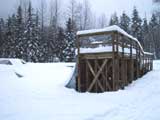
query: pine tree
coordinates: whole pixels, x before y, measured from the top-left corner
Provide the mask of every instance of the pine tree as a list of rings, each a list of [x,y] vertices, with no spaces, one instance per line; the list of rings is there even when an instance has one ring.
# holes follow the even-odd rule
[[[110,25],[119,25],[119,20],[116,13],[114,13],[111,17],[109,24]]]
[[[66,25],[66,30],[65,34],[66,44],[67,45],[63,52],[64,53],[65,61],[68,62],[73,62],[75,59],[75,46],[76,36],[73,26],[74,26],[72,22],[71,18],[69,18]]]
[[[57,57],[56,55],[57,47],[56,49],[57,38],[56,40],[57,36],[58,33],[56,32],[58,32],[57,29],[58,26],[57,25],[55,15],[50,23],[48,37],[48,60],[49,62],[53,62],[56,57]]]
[[[160,36],[159,32],[160,30],[160,25],[158,24],[158,20],[157,16],[153,13],[151,19],[149,23],[149,30],[150,36],[150,40],[152,40],[152,52],[153,52],[155,56],[155,60],[156,58],[160,58],[160,51],[159,53],[160,49],[160,46],[159,48],[160,44],[159,38]]]
[[[124,11],[122,15],[120,18],[120,27],[128,33],[130,33],[130,21],[131,21],[129,17],[128,15],[127,17],[127,15]]]
[[[13,58],[14,58],[16,57],[15,50],[16,52],[15,48],[16,42],[15,44],[16,38],[16,33],[15,35],[16,27],[16,18],[14,13],[11,18],[10,16],[7,21],[6,30],[6,36],[4,48],[4,57]]]
[[[26,50],[25,53],[25,59],[28,61],[32,62],[36,62],[38,61],[39,45],[39,38],[37,34],[37,27],[36,23],[37,25],[36,20],[37,18],[35,14],[33,14],[33,10],[31,5],[31,1],[29,4],[28,10],[28,14],[26,24],[25,37],[24,41],[25,39],[25,44],[24,49]]]
[[[0,57],[1,57],[5,56],[3,54],[5,42],[5,24],[3,19],[1,17],[0,22]]]
[[[23,40],[24,34],[24,26],[23,19],[22,10],[21,6],[19,6],[17,11],[16,20],[16,32],[15,30],[16,34],[15,32],[16,36],[16,44],[15,48],[16,50],[16,56],[17,58],[21,58],[22,60],[24,52],[24,47],[23,49],[24,44],[25,44]]]
[[[144,43],[144,47],[145,51],[152,51],[150,50],[151,46],[151,40],[148,39],[149,29],[148,23],[146,18],[143,19],[142,30],[142,34]]]
[[[153,12],[149,25],[151,29],[154,29],[157,25],[158,27],[158,20],[155,14]]]
[[[65,60],[64,56],[63,51],[64,50],[66,46],[65,35],[63,28],[59,27],[57,38],[56,49],[57,47],[56,51],[57,49],[56,54],[57,58],[61,61],[64,62]]]
[[[141,27],[142,21],[136,8],[137,7],[134,7],[132,17],[131,33],[134,37],[138,39],[141,44],[144,45],[143,39],[142,38],[142,25]]]

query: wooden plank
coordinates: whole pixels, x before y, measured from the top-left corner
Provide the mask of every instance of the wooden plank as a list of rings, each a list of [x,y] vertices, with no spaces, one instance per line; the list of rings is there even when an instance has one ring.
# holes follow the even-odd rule
[[[128,85],[128,80],[127,82],[128,77],[127,70],[128,72],[127,61],[126,59],[124,62],[124,64],[125,76],[124,74],[125,85]]]
[[[120,67],[121,71],[121,83],[122,81],[121,87],[124,87],[125,85],[125,62],[123,58],[121,60],[121,69]]]
[[[130,81],[131,83],[134,79],[134,62],[132,56],[133,58],[133,41],[131,39],[130,46],[130,52],[131,56],[130,54],[131,66],[131,72]]]
[[[113,38],[112,36],[112,53],[113,51],[112,56],[112,90],[115,91],[115,85],[116,73],[115,60],[115,34],[112,34]]]
[[[80,68],[81,70],[80,65],[80,57],[78,55],[78,64],[77,62],[78,68],[77,66],[78,70],[78,80],[77,78],[78,84],[78,91],[81,92],[81,82],[80,77],[81,75]]]
[[[95,75],[97,73],[98,69],[97,65],[96,64],[96,59],[94,59],[94,69]],[[95,91],[98,92],[98,80],[99,82],[98,78],[95,83]],[[95,76],[94,75],[94,77],[95,77]]]
[[[118,90],[119,88],[119,60],[118,56],[115,60],[115,90]]]
[[[89,87],[87,91],[91,91],[92,88],[99,76],[105,66],[107,62],[107,59],[105,59],[101,67],[97,73],[95,77]]]
[[[87,59],[85,62],[86,62],[86,90],[88,88],[89,84],[89,71],[87,63]]]
[[[141,58],[140,53],[139,46],[137,44],[137,78],[141,77],[140,76],[140,60],[141,62],[140,56]]]
[[[81,58],[84,59],[93,59],[91,60],[96,59],[101,59],[112,58],[112,52],[106,52],[108,53],[104,52],[105,53],[101,52],[103,53],[93,53],[81,54]]]

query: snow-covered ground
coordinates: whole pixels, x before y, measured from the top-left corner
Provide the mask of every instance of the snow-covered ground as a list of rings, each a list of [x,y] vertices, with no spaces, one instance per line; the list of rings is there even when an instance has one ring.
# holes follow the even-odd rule
[[[108,92],[99,94],[87,93],[77,93],[75,90],[66,88],[65,86],[69,79],[73,70],[74,63],[59,63],[35,64],[31,63],[20,66],[18,66],[15,70],[15,66],[0,65],[0,120],[160,120],[160,61],[154,61],[154,70],[145,75],[145,76],[134,82],[123,90],[120,90],[116,92]],[[18,78],[14,72],[18,71],[24,76],[22,78]]]

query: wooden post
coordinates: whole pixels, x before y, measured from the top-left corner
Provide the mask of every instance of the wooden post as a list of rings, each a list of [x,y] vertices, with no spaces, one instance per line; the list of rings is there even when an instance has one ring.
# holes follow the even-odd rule
[[[112,90],[115,90],[115,34],[113,32],[112,37]]]
[[[136,42],[136,74],[138,75],[136,75],[138,79],[140,77],[140,73],[139,69],[140,65],[140,61],[139,57],[140,59],[139,54],[140,56],[139,51],[140,53],[138,45]]]
[[[116,73],[117,75],[116,70],[116,62],[117,64],[116,59],[116,53],[115,49],[116,43],[116,34],[115,31],[112,35],[112,90],[115,91],[116,91],[116,84],[117,82]]]
[[[125,80],[126,72],[125,64],[124,51],[124,42],[123,38],[124,36],[122,34],[121,38],[122,36],[122,42],[121,40],[122,44],[122,52],[121,65],[121,76],[122,84],[121,86],[123,89],[126,84],[126,78]]]
[[[131,38],[130,40],[130,78],[129,82],[131,83],[133,81],[134,77],[134,66],[133,61],[134,63],[133,58],[133,42]]]
[[[119,36],[118,32],[115,32],[114,36],[115,40],[114,45],[115,43],[116,49],[116,51],[114,53],[114,76],[115,80],[114,78],[115,83],[115,87],[114,90],[118,90],[119,88],[119,81],[120,83],[119,78],[120,74],[119,76],[120,73],[119,68]]]
[[[81,92],[81,87],[80,74],[81,74],[80,69],[81,69],[80,66],[80,41],[78,35],[77,37],[77,41],[78,55],[77,64],[78,72],[78,76],[77,80],[78,84],[78,91]]]
[[[94,61],[94,71],[96,75],[98,70],[97,67],[98,69],[96,62],[96,58]],[[98,92],[98,84],[97,80],[99,80],[98,78],[95,83],[95,92]]]
[[[85,62],[86,68],[86,91],[89,85],[89,71],[87,63],[87,59]]]

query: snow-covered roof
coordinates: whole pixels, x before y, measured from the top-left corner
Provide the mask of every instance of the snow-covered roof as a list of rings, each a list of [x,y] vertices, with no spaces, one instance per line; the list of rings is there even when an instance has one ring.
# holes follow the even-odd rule
[[[21,65],[26,63],[24,60],[16,58],[0,58],[0,63],[3,64],[7,64],[7,61],[11,63],[9,64],[16,66],[17,65]]]
[[[144,51],[139,41],[134,37],[130,35],[118,26],[116,25],[112,25],[114,26],[105,27],[107,28],[97,29],[87,30],[79,31],[78,30],[77,35],[80,36],[91,34],[101,33],[108,32],[116,32],[120,33],[125,36],[137,42],[141,49],[144,54],[153,55],[152,53],[144,52]]]

